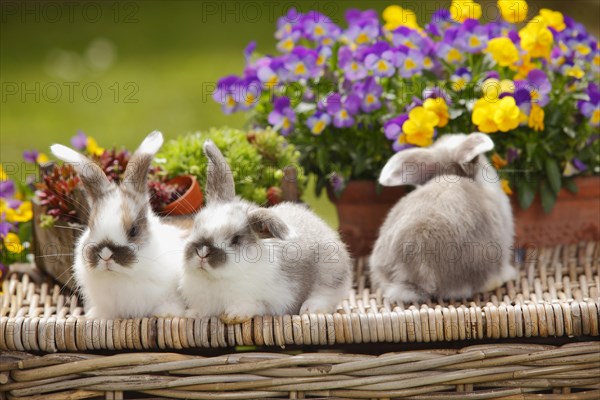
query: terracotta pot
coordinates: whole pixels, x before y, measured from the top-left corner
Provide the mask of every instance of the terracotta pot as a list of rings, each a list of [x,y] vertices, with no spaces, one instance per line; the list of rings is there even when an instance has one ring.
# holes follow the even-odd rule
[[[582,241],[600,241],[600,176],[575,178],[579,193],[574,194],[563,188],[559,193],[554,207],[550,213],[546,214],[543,209],[538,195],[528,210],[521,209],[515,193],[511,198],[515,221],[516,239],[516,245],[520,247],[527,246],[539,247],[575,243]]]
[[[378,194],[375,181],[359,180],[349,182],[339,198],[334,194],[332,189],[328,186],[328,194],[330,199],[336,206],[339,219],[339,230],[342,238],[347,245],[353,257],[369,255],[379,234],[379,229],[389,211],[406,192],[406,187],[381,187]]]
[[[193,214],[201,208],[203,200],[203,196],[202,191],[195,177],[190,175],[185,175],[176,177],[166,182],[169,184],[180,186],[182,185],[188,188],[186,192],[182,196],[170,203],[161,211],[161,215],[175,216],[180,215]]]

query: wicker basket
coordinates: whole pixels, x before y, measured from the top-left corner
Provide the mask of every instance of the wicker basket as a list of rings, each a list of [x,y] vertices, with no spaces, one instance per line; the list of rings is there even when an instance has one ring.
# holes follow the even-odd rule
[[[148,318],[129,320],[86,320],[77,296],[61,292],[59,286],[30,274],[13,274],[4,282],[0,314],[0,385],[0,394],[16,398],[54,399],[103,397],[108,399],[123,398],[124,392],[136,391],[138,396],[205,399],[210,398],[236,399],[277,397],[296,398],[310,397],[375,398],[404,397],[426,399],[504,398],[509,399],[600,398],[600,357],[599,326],[600,304],[600,242],[528,251],[518,265],[520,280],[467,300],[437,301],[424,304],[391,304],[378,293],[370,293],[362,259],[356,265],[356,288],[333,315],[258,316],[243,324],[227,326],[214,317],[198,320],[182,318]],[[233,346],[259,346],[270,353],[234,352]]]

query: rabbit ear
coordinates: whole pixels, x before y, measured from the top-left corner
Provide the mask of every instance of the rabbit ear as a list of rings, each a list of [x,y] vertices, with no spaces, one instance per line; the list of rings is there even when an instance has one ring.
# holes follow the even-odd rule
[[[465,165],[472,162],[477,159],[478,156],[487,152],[494,148],[494,144],[488,135],[478,132],[468,135],[462,143],[458,147],[456,151],[456,162],[460,165]]]
[[[59,159],[72,165],[80,178],[87,192],[92,200],[96,201],[103,197],[106,193],[110,191],[111,184],[103,170],[94,162],[85,156],[70,148],[59,144],[55,144],[50,147],[52,153]]]
[[[204,144],[204,152],[208,160],[206,187],[206,191],[207,203],[218,202],[229,202],[235,199],[235,185],[230,167],[220,151],[213,141],[207,140]]]
[[[249,224],[252,230],[261,238],[275,238],[283,240],[287,240],[291,238],[291,232],[287,224],[272,212],[268,209],[260,208],[261,209],[254,210],[248,213]]]
[[[391,157],[382,170],[379,179],[379,183],[384,186],[415,185],[423,184],[430,179],[436,172],[436,163],[432,149],[408,149],[400,152]]]
[[[163,144],[163,137],[161,132],[157,131],[154,131],[148,135],[134,153],[130,159],[125,170],[123,181],[123,185],[132,188],[135,192],[145,194],[147,190],[147,183],[148,171],[155,155]]]

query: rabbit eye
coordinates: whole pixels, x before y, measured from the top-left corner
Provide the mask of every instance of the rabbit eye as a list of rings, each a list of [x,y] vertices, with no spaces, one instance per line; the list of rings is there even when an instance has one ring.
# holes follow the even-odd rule
[[[232,237],[231,241],[231,245],[239,245],[241,241],[241,237],[240,235],[236,235]]]
[[[137,226],[133,225],[135,226],[132,226],[128,233],[129,238],[134,238],[139,234]]]

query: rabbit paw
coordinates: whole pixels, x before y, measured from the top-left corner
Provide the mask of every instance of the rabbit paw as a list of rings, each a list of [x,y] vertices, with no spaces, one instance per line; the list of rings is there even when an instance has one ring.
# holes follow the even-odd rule
[[[178,303],[174,302],[168,302],[162,304],[157,308],[153,314],[157,317],[164,317],[162,318],[171,317],[178,317],[184,315],[184,309],[182,305]]]
[[[388,298],[391,303],[402,303],[407,304],[418,303],[423,300],[423,296],[403,284],[397,284],[393,286],[389,286],[383,291],[384,297]]]
[[[252,316],[242,315],[240,315],[234,312],[223,312],[219,317],[220,320],[224,323],[230,325],[243,323],[252,319]]]
[[[322,313],[324,314],[333,312],[335,308],[335,303],[333,306],[331,300],[324,298],[310,298],[304,302],[300,309],[300,314],[308,314],[312,313],[317,314]]]

